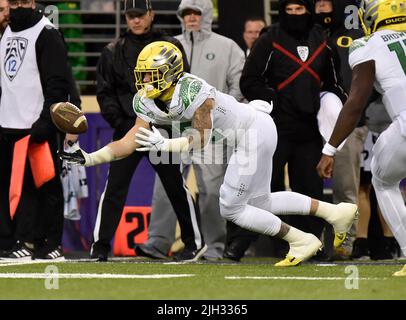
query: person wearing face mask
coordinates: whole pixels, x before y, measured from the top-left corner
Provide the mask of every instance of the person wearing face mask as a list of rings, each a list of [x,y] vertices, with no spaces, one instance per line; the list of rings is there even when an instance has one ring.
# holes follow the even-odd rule
[[[323,143],[318,127],[317,116],[320,106],[320,91],[332,91],[344,101],[346,97],[345,92],[339,84],[339,80],[336,76],[333,55],[320,26],[314,24],[313,14],[314,10],[313,1],[309,0],[280,0],[280,6],[279,23],[273,24],[260,37],[255,43],[245,63],[240,81],[240,87],[243,94],[249,101],[260,99],[273,103],[273,110],[271,114],[276,124],[279,140],[273,160],[273,173],[271,189],[275,191],[285,191],[285,166],[288,165],[289,185],[292,190],[312,197],[323,198],[323,182],[318,175],[316,169]],[[288,223],[321,237],[324,226],[322,221],[314,217],[289,217]]]
[[[0,241],[11,234],[16,242],[13,248],[7,253],[6,258],[13,260],[41,259],[52,260],[63,258],[61,245],[63,225],[63,208],[64,202],[60,177],[61,168],[57,153],[64,137],[51,121],[50,108],[55,103],[69,101],[69,79],[66,47],[61,34],[43,14],[36,9],[36,0],[9,0],[10,17],[9,24],[5,30],[0,45],[0,62],[2,66],[1,79],[2,94],[0,106],[0,182],[0,212],[8,215],[14,220],[8,235],[0,228]]]

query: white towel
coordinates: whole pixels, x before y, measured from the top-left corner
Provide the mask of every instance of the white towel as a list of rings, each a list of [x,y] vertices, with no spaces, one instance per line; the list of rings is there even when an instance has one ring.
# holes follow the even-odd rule
[[[64,201],[64,217],[69,220],[80,220],[81,216],[80,215],[79,207],[78,203],[79,199],[88,197],[88,189],[86,173],[84,166],[70,164],[63,160],[62,165],[62,170],[61,177],[63,189]],[[71,147],[66,147],[63,149],[67,152],[72,152]]]

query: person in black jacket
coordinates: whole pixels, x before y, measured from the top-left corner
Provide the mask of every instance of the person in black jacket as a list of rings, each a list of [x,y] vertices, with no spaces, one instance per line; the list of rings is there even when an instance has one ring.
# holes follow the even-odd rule
[[[334,164],[334,174],[332,187],[333,191],[333,202],[338,203],[342,201],[353,203],[359,203],[368,199],[365,208],[369,205],[371,182],[370,173],[362,168],[360,171],[361,161],[360,154],[364,152],[364,143],[367,138],[368,130],[366,123],[365,111],[357,126],[347,139],[342,149],[336,153]],[[364,36],[363,29],[349,28],[345,26],[345,9],[351,6],[356,7],[356,0],[315,0],[315,6],[316,20],[323,28],[329,39],[329,43],[336,48],[340,62],[340,75],[343,80],[343,86],[346,91],[350,91],[352,76],[352,71],[348,63],[349,49],[353,41]],[[360,218],[357,226],[353,225],[346,240],[336,253],[336,258],[345,259],[355,259],[368,256],[368,244],[367,233],[369,219],[363,219],[364,215],[369,214],[360,209]],[[387,226],[382,226],[386,236],[377,231],[378,238],[388,250],[381,249],[378,255],[383,258],[392,258],[391,247],[396,248],[397,243]],[[375,91],[369,100],[372,105],[378,104],[382,97]],[[372,192],[371,199],[375,198],[376,193]],[[377,251],[375,247],[370,249],[373,251]]]
[[[23,259],[41,259],[54,260],[63,257],[61,245],[63,226],[63,198],[61,181],[59,177],[61,166],[57,155],[63,136],[52,123],[49,110],[52,104],[69,100],[69,80],[67,54],[64,42],[59,32],[42,13],[36,10],[36,1],[23,1],[9,0],[10,22],[3,35],[0,47],[0,60],[5,69],[1,74],[2,95],[0,109],[0,180],[0,210],[1,214],[0,245],[8,245],[2,241],[18,240],[11,251],[7,253],[7,258],[16,260]],[[21,155],[14,151],[15,143],[30,134],[28,149],[29,156],[34,145],[48,142],[52,164],[48,167],[37,170],[44,164],[42,157],[40,161],[26,157],[25,167],[17,165],[15,157]],[[11,181],[12,172],[14,177],[19,168],[23,173],[23,181],[21,185],[21,196],[17,205],[11,209],[9,198],[10,185],[17,186]],[[42,185],[36,185],[34,177],[41,171],[52,174],[52,166],[55,173],[42,181]],[[11,194],[14,200],[18,194],[18,190],[12,187]],[[2,217],[13,215],[13,222]]]
[[[344,101],[346,96],[344,90],[339,86],[332,58],[333,54],[327,44],[322,28],[313,22],[313,0],[281,0],[280,5],[280,17],[279,23],[272,25],[260,37],[256,42],[245,64],[240,82],[241,91],[248,100],[261,99],[273,103],[273,108],[272,116],[275,121],[278,133],[278,144],[273,160],[272,191],[285,191],[285,165],[288,165],[289,181],[291,190],[319,199],[323,197],[323,182],[315,171],[321,152],[323,142],[319,132],[317,120],[317,113],[320,107],[320,94],[322,90],[335,93]],[[320,237],[324,228],[323,221],[314,217],[290,217],[289,223]]]
[[[101,109],[101,114],[114,130],[113,140],[120,140],[134,124],[136,119],[136,115],[132,108],[133,97],[136,93],[134,71],[135,65],[139,54],[146,45],[155,41],[168,41],[174,44],[184,52],[182,46],[179,41],[152,28],[154,14],[149,0],[127,0],[125,9],[128,31],[116,41],[106,46],[103,51],[97,66],[97,99]],[[110,242],[118,226],[124,206],[132,176],[140,161],[145,155],[148,159],[148,153],[136,152],[129,157],[111,163],[105,190],[100,201],[96,225],[94,232],[94,241],[91,251],[91,258],[106,262],[110,247]],[[173,164],[152,164],[162,182],[179,221],[182,240],[185,245],[184,253],[179,256],[179,260],[194,260],[199,258],[207,248],[204,242],[200,228],[200,216],[199,211],[186,187],[181,174],[179,165]],[[168,252],[151,251],[142,251],[137,247],[136,254],[153,258],[163,258],[167,257]],[[188,66],[186,59],[184,54],[184,65]],[[197,224],[192,223],[197,220]]]

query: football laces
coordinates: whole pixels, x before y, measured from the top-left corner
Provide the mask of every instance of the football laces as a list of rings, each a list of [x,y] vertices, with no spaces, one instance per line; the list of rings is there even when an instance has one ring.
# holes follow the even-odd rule
[[[81,111],[77,106],[69,102],[66,102],[66,104],[72,106],[75,110],[76,111],[80,113]]]

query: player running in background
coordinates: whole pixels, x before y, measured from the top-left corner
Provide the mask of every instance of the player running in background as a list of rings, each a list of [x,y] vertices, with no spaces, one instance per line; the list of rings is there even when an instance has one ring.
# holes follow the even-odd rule
[[[322,157],[318,166],[318,170],[321,177],[331,177],[336,147],[352,132],[359,120],[375,84],[375,88],[383,97],[383,103],[392,120],[392,124],[381,134],[373,148],[373,156],[371,165],[372,175],[372,181],[381,210],[384,217],[400,246],[403,254],[406,254],[406,209],[399,185],[400,181],[406,177],[406,35],[406,0],[362,0],[360,10],[360,14],[367,36],[354,41],[350,49],[349,63],[353,71],[350,95],[341,112],[330,140],[324,147]],[[406,276],[406,264],[401,271],[396,272],[394,276]]]
[[[141,151],[193,152],[202,149],[213,136],[220,134],[227,139],[232,150],[224,180],[220,190],[220,209],[223,217],[246,229],[284,239],[289,243],[290,249],[285,259],[277,263],[276,266],[293,266],[312,257],[323,246],[318,238],[312,234],[303,232],[282,222],[276,215],[294,214],[319,216],[332,224],[336,232],[335,245],[340,246],[357,213],[357,205],[343,203],[336,205],[316,200],[298,193],[290,192],[271,193],[272,159],[277,143],[277,134],[274,123],[269,114],[273,107],[265,101],[255,100],[248,104],[238,103],[236,99],[215,89],[200,78],[184,72],[181,52],[170,43],[161,41],[149,44],[140,53],[135,70],[136,85],[139,90],[134,99],[133,107],[137,115],[136,123],[121,140],[110,143],[98,151],[88,154],[80,149],[72,153],[61,153],[61,159],[87,166],[113,161],[127,156],[136,150]],[[176,122],[191,122],[193,130],[186,130],[181,138],[167,139],[154,127],[150,130],[150,124],[164,125]]]

